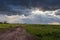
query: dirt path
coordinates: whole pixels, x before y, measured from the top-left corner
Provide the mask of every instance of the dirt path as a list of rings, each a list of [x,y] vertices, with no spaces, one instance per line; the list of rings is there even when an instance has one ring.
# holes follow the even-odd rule
[[[0,40],[35,40],[35,38],[28,34],[21,26],[17,26],[16,28],[12,29],[11,29],[7,31],[1,35],[0,36]]]

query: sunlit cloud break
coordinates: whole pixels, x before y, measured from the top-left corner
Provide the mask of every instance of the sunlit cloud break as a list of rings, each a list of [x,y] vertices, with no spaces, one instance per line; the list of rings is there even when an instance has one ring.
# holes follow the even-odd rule
[[[30,14],[30,15],[25,16],[24,14],[18,15],[19,14],[15,15],[10,15],[10,16],[6,14],[7,15],[2,15],[1,13],[0,17],[0,21],[4,22],[5,21],[9,23],[21,23],[34,24],[46,24],[54,22],[60,23],[60,17],[59,12],[60,14],[60,9],[59,9],[52,11],[43,11],[37,8],[35,9],[28,9],[31,10],[25,13]],[[26,11],[28,10],[25,10],[22,12]]]

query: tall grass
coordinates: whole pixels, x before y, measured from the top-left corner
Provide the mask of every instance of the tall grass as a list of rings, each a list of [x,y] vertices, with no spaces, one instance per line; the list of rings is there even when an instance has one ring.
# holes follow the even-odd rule
[[[17,26],[17,25],[21,25],[25,28],[23,29],[26,29],[27,32],[35,36],[36,38],[37,36],[37,40],[60,40],[60,25],[48,25],[36,24],[0,24],[0,32],[7,30],[6,28],[13,28]]]
[[[29,25],[24,25],[24,27],[27,31],[29,33],[37,37],[38,39],[39,40],[60,40],[60,25],[44,25],[36,24],[33,24]]]

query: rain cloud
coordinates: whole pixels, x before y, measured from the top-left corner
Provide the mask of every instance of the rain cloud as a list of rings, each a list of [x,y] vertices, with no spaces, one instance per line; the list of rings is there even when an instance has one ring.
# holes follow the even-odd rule
[[[22,23],[35,24],[41,24],[39,23],[44,24],[45,24],[53,22],[59,22],[60,24],[60,0],[0,0],[0,21],[3,21],[1,22],[5,21],[9,23]]]

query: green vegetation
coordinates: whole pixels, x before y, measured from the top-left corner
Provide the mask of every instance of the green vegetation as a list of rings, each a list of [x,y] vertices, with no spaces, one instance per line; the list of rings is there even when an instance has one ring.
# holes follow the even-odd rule
[[[0,32],[4,32],[8,30],[17,26],[19,24],[0,24]]]
[[[24,27],[27,31],[27,32],[32,34],[32,35],[36,36],[38,40],[60,40],[60,25],[42,25],[38,24],[34,25],[33,24],[29,25],[24,25]]]
[[[5,31],[5,28],[13,28],[17,25],[21,25],[25,28],[23,29],[26,29],[27,32],[33,35],[38,39],[36,40],[60,40],[60,25],[47,25],[35,24],[0,24],[0,32],[1,30]]]

